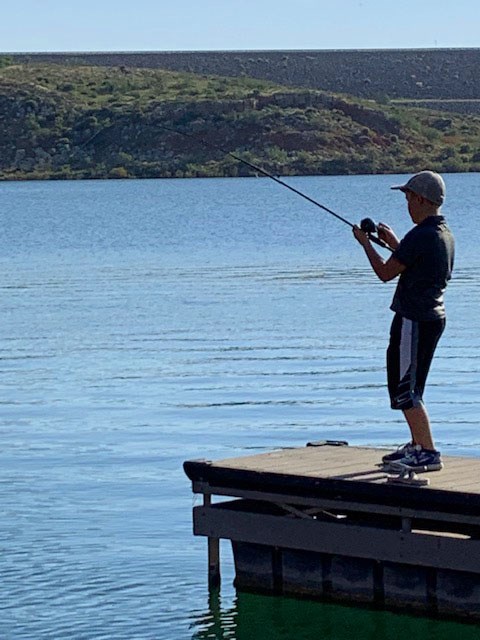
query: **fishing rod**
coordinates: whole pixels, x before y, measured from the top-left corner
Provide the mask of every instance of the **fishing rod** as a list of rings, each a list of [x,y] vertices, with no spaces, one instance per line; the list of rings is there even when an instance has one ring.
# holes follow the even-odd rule
[[[199,136],[157,124],[158,127],[166,131],[193,139],[204,145],[231,157],[237,161],[242,163],[251,168],[255,171],[267,177],[318,207],[336,218],[353,229],[355,225],[345,218],[306,194],[290,185],[267,171],[263,168],[233,153],[228,151],[217,145],[210,142]],[[372,234],[377,233],[377,226],[371,218],[366,218],[361,221],[360,226],[361,230],[367,233],[371,241],[391,251],[391,248],[379,238]]]

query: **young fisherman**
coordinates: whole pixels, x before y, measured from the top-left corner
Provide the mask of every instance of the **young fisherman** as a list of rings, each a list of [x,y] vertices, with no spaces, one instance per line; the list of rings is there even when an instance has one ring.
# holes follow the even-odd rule
[[[436,450],[428,415],[423,399],[424,388],[435,349],[445,327],[445,311],[443,295],[452,272],[454,257],[454,239],[440,210],[445,198],[445,185],[441,175],[431,171],[422,171],[409,179],[406,184],[392,187],[405,193],[409,214],[415,225],[400,242],[388,224],[378,224],[377,235],[394,251],[386,262],[374,248],[367,234],[356,225],[353,229],[354,236],[362,246],[375,273],[384,283],[400,275],[391,306],[394,316],[391,327],[389,346],[387,352],[387,370],[388,386],[392,409],[402,410],[410,429],[411,441],[394,452],[383,457],[383,462],[393,468],[411,470],[416,472],[440,470],[443,466],[440,452]]]

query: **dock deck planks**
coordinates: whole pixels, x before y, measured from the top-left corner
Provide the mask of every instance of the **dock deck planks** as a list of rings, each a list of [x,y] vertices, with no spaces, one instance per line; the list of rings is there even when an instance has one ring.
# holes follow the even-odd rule
[[[373,448],[320,446],[318,447],[291,448],[250,456],[219,460],[212,463],[213,468],[237,471],[253,471],[259,473],[277,473],[300,477],[310,477],[341,480],[370,482],[369,476],[375,477],[375,482],[386,483],[385,471],[379,465],[383,454],[388,451]],[[440,472],[432,472],[421,475],[430,479],[430,489],[449,491],[463,491],[463,487],[469,487],[469,493],[480,495],[480,459],[457,457],[443,457],[445,468]]]
[[[360,499],[369,501],[422,508],[443,509],[450,511],[480,514],[480,459],[448,456],[443,458],[445,467],[442,471],[421,474],[430,480],[429,487],[421,487],[387,484],[387,475],[380,464],[382,456],[387,450],[369,447],[334,446],[326,445],[279,449],[274,451],[214,461],[188,461],[184,463],[185,472],[193,482],[201,479],[214,486],[222,486],[226,496],[229,488],[237,490],[230,495],[241,495],[241,489],[308,496],[318,496],[329,497],[334,494],[344,499]]]

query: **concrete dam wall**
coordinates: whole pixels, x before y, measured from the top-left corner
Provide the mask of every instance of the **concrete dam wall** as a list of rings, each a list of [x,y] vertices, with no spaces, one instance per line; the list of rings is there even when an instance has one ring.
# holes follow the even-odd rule
[[[56,53],[4,54],[20,61],[41,61],[76,64],[154,68],[227,76],[248,76],[287,85],[347,94],[374,99],[387,99],[473,101],[480,100],[480,49],[409,49],[363,50],[245,51],[154,52]]]

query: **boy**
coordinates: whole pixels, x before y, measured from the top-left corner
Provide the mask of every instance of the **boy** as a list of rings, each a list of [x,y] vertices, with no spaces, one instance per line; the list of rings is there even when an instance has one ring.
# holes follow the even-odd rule
[[[378,236],[394,251],[386,262],[372,246],[367,234],[355,225],[353,229],[354,236],[362,246],[376,275],[385,283],[400,275],[391,307],[395,314],[392,322],[389,346],[387,352],[387,369],[388,387],[392,408],[403,412],[411,433],[411,441],[394,452],[383,457],[384,464],[397,469],[418,472],[439,470],[443,468],[440,452],[435,449],[429,418],[423,400],[423,393],[428,373],[436,347],[445,327],[445,312],[443,296],[447,283],[450,279],[454,260],[454,239],[440,210],[445,198],[445,185],[441,175],[431,171],[421,171],[408,180],[406,184],[392,187],[405,193],[409,214],[415,225],[400,242],[388,224],[378,224]]]

